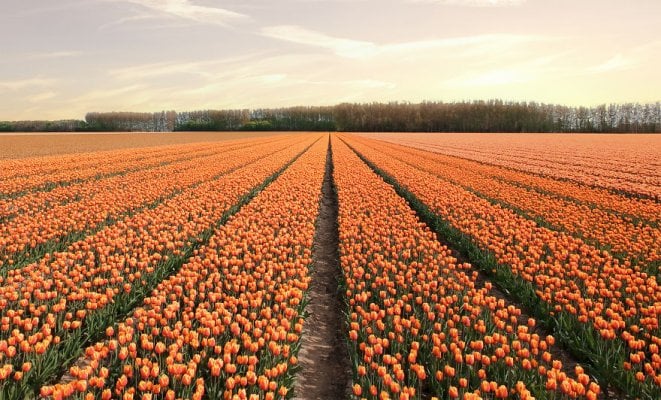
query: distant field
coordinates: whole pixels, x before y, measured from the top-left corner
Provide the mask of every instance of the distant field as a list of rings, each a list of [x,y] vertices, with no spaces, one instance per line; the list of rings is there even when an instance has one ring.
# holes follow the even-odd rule
[[[418,133],[371,133],[364,136],[451,156],[563,180],[567,180],[644,197],[661,199],[661,135],[652,134],[540,134],[482,133],[442,133],[438,134]]]
[[[235,139],[270,136],[278,133],[271,132],[188,132],[166,133],[52,133],[40,134],[22,133],[0,134],[0,159],[7,159],[97,151],[146,147],[202,142],[211,142]]]

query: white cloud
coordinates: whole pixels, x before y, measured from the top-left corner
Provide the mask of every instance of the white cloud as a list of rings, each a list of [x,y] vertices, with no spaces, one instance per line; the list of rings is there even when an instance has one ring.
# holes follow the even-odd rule
[[[0,89],[13,90],[21,90],[36,87],[47,87],[52,85],[56,83],[55,79],[44,78],[40,77],[33,77],[35,78],[30,78],[18,80],[4,81],[0,81]]]
[[[542,36],[532,35],[492,34],[414,41],[379,45],[373,42],[335,37],[299,26],[288,25],[264,27],[261,34],[268,37],[290,42],[329,50],[340,56],[351,58],[367,58],[386,54],[391,55],[401,53],[418,53],[423,50],[450,48],[460,48],[462,52],[471,52],[496,51],[504,46],[509,46],[533,42],[545,41],[550,39]]]
[[[486,86],[493,86],[514,84],[527,82],[533,80],[533,76],[531,73],[517,69],[508,69],[497,69],[457,78],[446,81],[447,86],[462,87],[469,87],[473,86],[477,87]]]
[[[661,53],[661,40],[655,40],[627,48],[622,48],[621,51],[611,56],[607,53],[602,56],[602,60],[607,57],[606,61],[600,62],[595,60],[595,64],[584,69],[584,73],[593,74],[625,71],[646,66],[648,66],[653,63],[657,63],[654,56]]]
[[[633,60],[625,58],[622,54],[617,54],[605,62],[590,68],[589,69],[590,72],[597,73],[616,71],[622,70],[630,68],[635,64]]]
[[[56,92],[52,91],[47,91],[45,92],[37,93],[37,94],[30,96],[26,97],[26,100],[32,103],[39,103],[50,99],[56,96],[57,94]]]
[[[51,51],[53,52],[33,53],[26,55],[26,58],[33,60],[41,59],[48,59],[65,58],[78,56],[83,54],[79,51]]]
[[[366,41],[338,38],[298,26],[290,25],[275,26],[262,28],[262,34],[265,36],[295,43],[324,48],[330,50],[339,55],[350,58],[362,58],[371,56],[378,52],[378,47],[373,43]]]
[[[503,7],[518,6],[524,4],[528,0],[408,0],[409,2],[420,3],[431,3],[443,5],[455,6],[478,7]]]
[[[221,75],[238,68],[242,68],[246,65],[253,65],[256,61],[261,59],[266,56],[266,52],[253,52],[245,55],[215,59],[192,61],[171,61],[133,65],[109,70],[108,73],[112,78],[125,82],[130,81],[141,82],[148,79],[183,75],[194,76],[206,79],[213,79],[219,77],[219,71],[223,71]]]
[[[281,74],[278,73],[274,74],[266,74],[259,77],[259,80],[264,84],[276,84],[284,82],[287,78],[287,74]]]
[[[142,91],[147,86],[135,84],[137,85],[130,85],[121,87],[109,88],[101,88],[87,92],[73,99],[73,103],[84,104],[93,103],[100,100],[105,100],[120,97],[125,99],[129,98],[127,95],[131,94],[130,99],[137,93]]]
[[[534,42],[548,41],[552,39],[547,37],[535,35],[494,34],[479,35],[416,41],[394,44],[385,45],[381,47],[382,51],[387,52],[402,52],[417,51],[438,48],[459,48],[473,53],[476,49],[496,51],[504,46],[511,46]]]
[[[347,81],[343,82],[343,84],[356,87],[367,89],[394,89],[397,85],[393,83],[379,80],[371,79],[365,79],[361,80],[355,80]]]
[[[189,0],[118,0],[122,2],[132,3],[159,13],[165,16],[169,16],[201,23],[222,25],[226,25],[231,21],[239,20],[249,18],[246,15],[222,8],[198,5]],[[120,24],[132,20],[130,19],[124,19],[116,23]],[[147,17],[139,15],[138,19],[143,19]]]
[[[0,64],[11,65],[23,65],[29,62],[37,61],[56,60],[69,58],[78,56],[84,54],[79,51],[48,51],[46,52],[23,52],[10,54],[6,54],[4,58],[0,58]]]
[[[554,76],[558,77],[566,73],[565,68],[556,64],[562,57],[565,53],[558,53],[537,58],[531,61],[517,64],[485,69],[477,69],[447,80],[443,83],[447,87],[489,87],[520,84],[538,80],[543,77]]]
[[[207,62],[163,62],[161,63],[155,63],[139,65],[121,68],[113,69],[108,72],[111,76],[120,80],[139,80],[164,76],[171,75],[187,74],[194,75],[208,76],[208,72],[203,67],[211,63]]]
[[[153,15],[147,14],[142,14],[138,15],[134,15],[127,17],[121,18],[99,26],[97,29],[102,30],[127,24],[133,22],[135,22],[158,19],[158,17]]]
[[[399,88],[396,81],[362,72],[356,73],[347,72],[333,63],[337,58],[331,54],[282,54],[278,52],[261,52],[239,57],[228,57],[223,59],[195,60],[185,60],[120,68],[109,72],[104,86],[96,86],[78,97],[67,99],[58,95],[58,104],[82,105],[75,109],[79,114],[94,110],[129,110],[144,111],[166,109],[186,110],[212,108],[274,107],[283,106],[327,103],[374,98],[380,92],[394,93]]]

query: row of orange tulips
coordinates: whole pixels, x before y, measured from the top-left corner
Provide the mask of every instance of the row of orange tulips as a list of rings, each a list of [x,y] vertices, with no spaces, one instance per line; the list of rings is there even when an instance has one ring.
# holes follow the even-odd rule
[[[658,139],[652,135],[643,135],[618,137],[613,135],[558,135],[474,134],[470,135],[458,134],[428,135],[387,134],[378,136],[388,140],[445,154],[553,178],[572,181],[584,185],[609,189],[657,200],[661,199],[661,177],[658,172],[659,168],[659,160]]]
[[[57,163],[63,170],[50,171],[42,174],[35,172],[21,175],[21,179],[31,181],[32,183],[24,182],[24,188],[33,188],[22,195],[0,198],[0,222],[25,213],[34,213],[42,209],[88,198],[96,193],[98,184],[102,179],[132,175],[137,179],[141,179],[137,174],[160,167],[172,166],[195,159],[202,161],[204,157],[212,156],[221,152],[245,148],[265,141],[233,141],[223,143],[210,143],[203,146],[190,148],[184,147],[168,147],[146,157],[139,157],[139,151],[134,154],[127,154],[121,160],[111,156],[107,158],[103,153],[95,153],[79,156],[93,161],[94,165],[85,166],[85,163],[73,163],[67,167]],[[67,177],[66,171],[74,167],[78,171],[91,168],[97,168],[106,173],[98,173],[85,179],[74,180],[65,185],[57,186],[49,190],[38,190],[39,185],[43,185],[44,179],[52,184],[63,183],[54,173]],[[119,187],[127,183],[118,183]]]
[[[400,161],[407,162],[422,170],[449,181],[488,199],[493,200],[522,213],[531,218],[541,219],[543,223],[564,231],[573,236],[582,238],[621,256],[625,260],[644,267],[661,261],[661,229],[641,222],[635,224],[617,215],[597,208],[593,208],[560,198],[547,195],[495,179],[490,171],[494,167],[468,168],[462,163],[443,162],[436,154],[405,147],[388,145],[373,141],[369,146],[380,151],[387,151]]]
[[[557,357],[553,337],[536,333],[534,319],[520,320],[522,310],[491,295],[491,283],[480,284],[471,264],[459,262],[394,190],[369,169],[342,141],[335,140],[333,144],[334,173],[339,205],[340,259],[345,278],[348,306],[348,338],[354,373],[353,394],[359,398],[468,398],[596,398],[601,389],[580,367],[568,371]]]
[[[107,328],[105,339],[87,348],[80,367],[70,368],[70,382],[41,387],[40,395],[57,399],[72,397],[84,398],[161,399],[189,398],[230,399],[269,399],[290,397],[303,321],[302,314],[309,277],[314,226],[318,208],[327,140],[319,140],[278,178],[210,237],[208,244],[198,249],[177,274],[162,282],[126,320]]]
[[[571,236],[541,227],[509,210],[493,204],[447,181],[393,158],[394,152],[379,152],[366,145],[366,139],[349,138],[349,142],[363,155],[409,191],[452,228],[476,244],[487,269],[502,278],[501,283],[517,285],[515,293],[526,298],[537,315],[555,328],[564,342],[588,359],[607,381],[636,396],[657,396],[661,387],[661,358],[658,351],[661,340],[659,317],[661,313],[661,293],[656,276],[651,276],[615,259],[607,252],[598,250]]]
[[[13,159],[0,161],[1,178],[0,183],[0,197],[16,197],[31,191],[48,190],[58,186],[93,179],[97,177],[121,173],[140,167],[145,168],[159,165],[163,162],[168,162],[185,159],[185,155],[209,154],[209,144],[196,143],[184,145],[149,148],[131,149],[42,157],[31,159]]]
[[[661,204],[654,200],[642,198],[634,198],[602,189],[564,180],[560,180],[494,165],[434,152],[432,147],[427,147],[420,145],[404,149],[394,141],[381,143],[397,147],[398,151],[415,152],[421,152],[425,158],[430,158],[441,164],[475,172],[494,179],[541,193],[556,198],[563,199],[618,215],[626,219],[635,222],[640,219],[658,225],[661,221]]]
[[[317,138],[307,136],[293,139],[291,145],[283,150],[269,155],[270,149],[263,149],[260,162],[238,169],[212,181],[206,182],[158,205],[127,218],[69,246],[68,251],[48,255],[38,262],[9,272],[0,287],[0,364],[11,364],[16,372],[26,365],[32,366],[18,379],[0,382],[0,398],[2,392],[18,398],[26,391],[47,381],[65,363],[77,356],[82,345],[119,316],[133,308],[136,302],[181,265],[179,259],[192,251],[193,247],[206,239],[215,225],[238,203],[276,171],[312,143]],[[246,160],[256,155],[243,153],[239,156]]]
[[[119,219],[128,213],[134,213],[142,207],[153,205],[184,191],[247,163],[257,162],[267,149],[281,149],[291,144],[285,141],[279,144],[255,142],[251,147],[255,152],[246,157],[239,156],[245,151],[244,146],[231,146],[226,152],[222,147],[216,148],[213,154],[201,157],[194,157],[189,160],[152,168],[79,185],[81,199],[39,210],[38,206],[10,220],[0,224],[0,270],[5,263],[11,266],[20,262],[22,258],[34,259],[33,253],[41,254],[72,236],[82,236],[109,222]]]
[[[88,152],[76,152],[65,154],[49,155],[0,160],[0,165],[10,169],[1,171],[1,175],[4,179],[20,176],[53,174],[59,170],[73,170],[78,167],[87,168],[99,164],[99,158],[112,160],[117,162],[147,160],[156,157],[173,155],[173,150],[180,149],[187,153],[204,150],[210,143],[190,143],[188,144],[166,145],[160,146],[107,150]]]

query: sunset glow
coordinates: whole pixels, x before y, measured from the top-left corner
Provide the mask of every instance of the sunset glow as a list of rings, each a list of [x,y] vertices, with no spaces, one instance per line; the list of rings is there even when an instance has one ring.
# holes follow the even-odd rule
[[[619,1],[465,0],[398,0],[394,1],[290,0],[277,1],[161,0],[8,0],[0,16],[0,120],[82,118],[87,111],[125,110],[140,111],[270,107],[301,105],[327,105],[345,102],[500,99],[591,106],[605,103],[658,101],[661,87],[658,71],[661,60],[661,2],[654,0]]]

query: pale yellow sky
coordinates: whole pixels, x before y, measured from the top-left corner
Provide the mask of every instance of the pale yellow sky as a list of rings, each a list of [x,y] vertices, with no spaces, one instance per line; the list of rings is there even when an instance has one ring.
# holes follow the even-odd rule
[[[58,0],[3,0],[0,24],[0,120],[82,118],[86,112],[121,110],[141,111],[271,107],[299,105],[325,105],[343,102],[502,99],[588,106],[616,102],[648,102],[661,100],[661,22],[661,0],[614,1],[610,0],[408,0],[370,1],[326,0]]]

